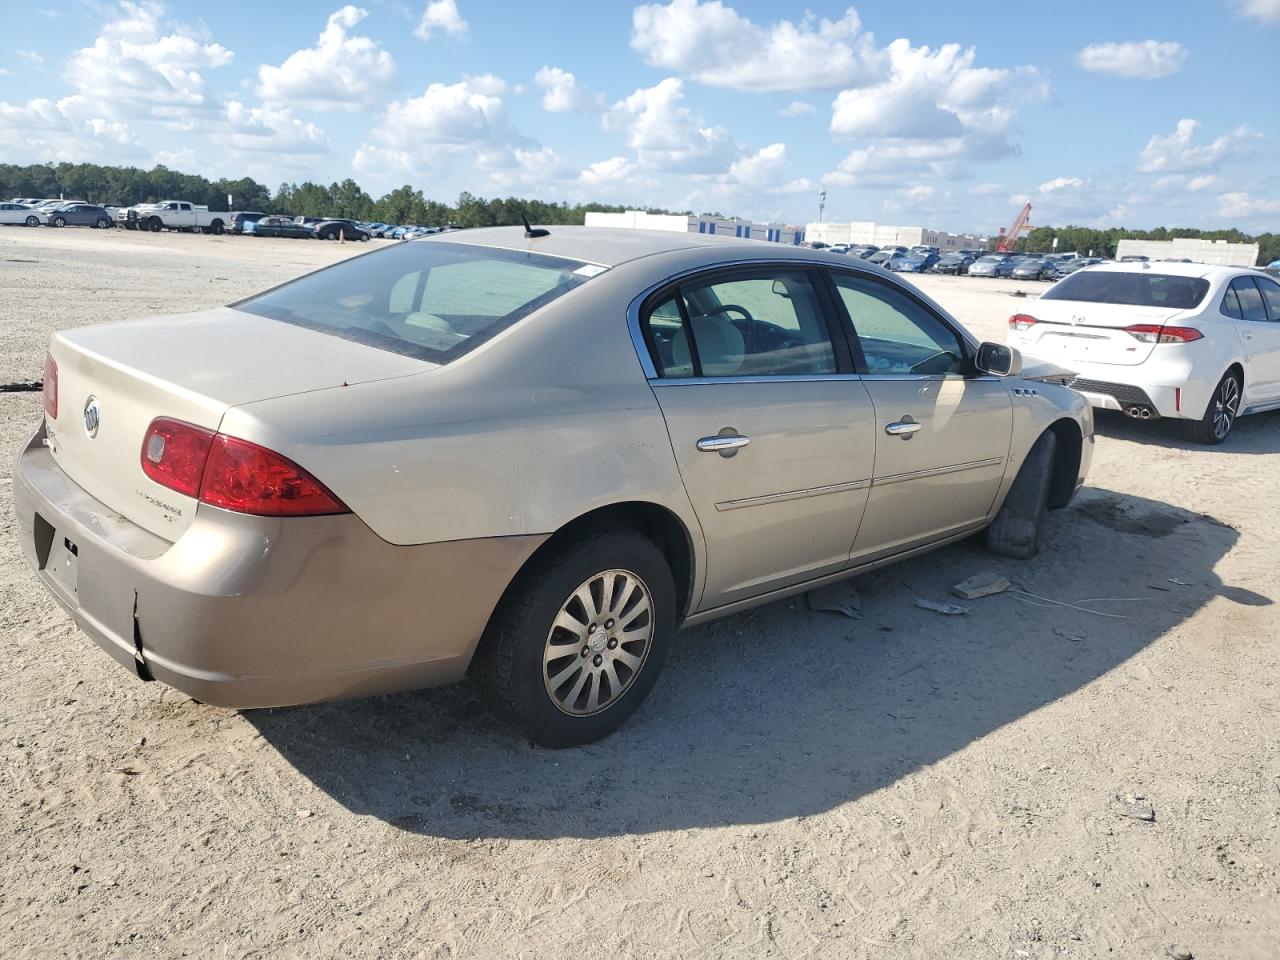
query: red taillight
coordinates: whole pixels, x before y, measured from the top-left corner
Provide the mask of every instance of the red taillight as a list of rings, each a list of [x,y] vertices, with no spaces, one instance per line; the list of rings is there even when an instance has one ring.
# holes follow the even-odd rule
[[[184,422],[166,418],[153,420],[145,435],[141,455],[141,464],[144,473],[155,482],[192,498],[198,497],[202,478],[211,447],[216,435],[212,431]]]
[[[152,423],[144,439],[141,460],[144,473],[155,482],[207,504],[232,511],[263,516],[311,516],[348,513],[349,509],[307,472],[279,454],[252,443],[172,419],[160,418]]]
[[[47,353],[44,368],[42,391],[43,409],[50,419],[56,420],[58,413],[58,366],[52,355]]]
[[[1020,331],[1028,329],[1039,322],[1037,318],[1026,314],[1018,313],[1010,317],[1008,323],[1011,330]]]
[[[1166,326],[1155,324],[1136,324],[1125,328],[1125,332],[1129,333],[1141,342],[1148,343],[1186,343],[1203,338],[1202,332],[1194,328],[1174,326]]]

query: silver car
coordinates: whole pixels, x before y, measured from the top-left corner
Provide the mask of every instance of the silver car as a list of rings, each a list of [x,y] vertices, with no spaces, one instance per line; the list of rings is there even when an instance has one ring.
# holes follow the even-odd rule
[[[14,488],[23,547],[44,585],[96,642],[141,679],[163,681],[205,702],[244,709],[359,696],[457,681],[469,671],[534,740],[554,747],[593,741],[617,728],[641,703],[657,679],[677,629],[813,588],[986,530],[990,547],[1011,557],[1035,553],[1044,509],[1065,506],[1083,482],[1094,447],[1090,408],[1077,392],[1022,375],[1016,350],[974,340],[951,316],[909,284],[853,258],[763,242],[624,230],[559,227],[543,231],[498,228],[437,235],[348,260],[230,306],[184,316],[77,329],[53,337],[44,382],[45,418],[16,465]]]

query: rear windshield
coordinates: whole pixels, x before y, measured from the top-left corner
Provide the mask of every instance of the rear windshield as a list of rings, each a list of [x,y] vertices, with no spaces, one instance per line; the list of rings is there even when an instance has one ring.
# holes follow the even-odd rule
[[[1209,288],[1209,282],[1202,278],[1169,275],[1147,272],[1123,272],[1080,270],[1069,275],[1042,295],[1041,299],[1057,299],[1081,302],[1118,304],[1175,309],[1193,309],[1202,302]]]
[[[447,363],[598,274],[603,268],[557,257],[455,243],[428,241],[403,243],[377,253],[353,258],[234,305],[238,310],[328,333],[434,363]]]

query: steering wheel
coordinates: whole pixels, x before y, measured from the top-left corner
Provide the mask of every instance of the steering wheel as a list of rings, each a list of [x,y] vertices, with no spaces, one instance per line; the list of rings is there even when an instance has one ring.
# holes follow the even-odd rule
[[[746,308],[736,304],[722,304],[706,312],[703,316],[709,316],[720,313],[738,313],[745,322],[746,328],[744,339],[744,355],[752,355],[753,338],[757,321]]]

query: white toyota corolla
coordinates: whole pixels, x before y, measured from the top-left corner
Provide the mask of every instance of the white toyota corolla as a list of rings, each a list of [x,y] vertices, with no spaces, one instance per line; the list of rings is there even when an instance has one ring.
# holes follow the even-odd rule
[[[1025,354],[1054,362],[1076,374],[1065,382],[1086,396],[1094,407],[1117,410],[1135,419],[1174,418],[1183,420],[1188,438],[1208,445],[1223,442],[1238,416],[1280,408],[1280,284],[1259,271],[1188,263],[1145,262],[1099,265],[1068,275],[1023,312],[1010,316],[1008,342]]]

